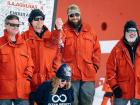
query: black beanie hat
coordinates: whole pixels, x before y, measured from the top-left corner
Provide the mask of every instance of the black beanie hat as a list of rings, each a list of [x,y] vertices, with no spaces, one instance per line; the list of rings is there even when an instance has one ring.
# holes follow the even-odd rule
[[[59,68],[56,73],[56,76],[61,79],[63,79],[69,81],[71,80],[71,68],[66,64],[62,64]]]
[[[128,29],[129,28],[136,28],[136,30],[138,30],[137,27],[136,23],[132,20],[128,21],[127,21],[124,27],[124,31],[125,33]]]
[[[33,9],[29,15],[29,16],[28,20],[30,24],[31,23],[33,19],[37,16],[42,16],[44,21],[45,17],[45,16],[42,11],[38,9],[34,9],[34,11]]]
[[[129,22],[128,20],[124,26],[124,36],[125,36],[125,32],[130,28],[135,28],[137,31],[138,36],[139,36],[139,32],[136,24],[133,20],[129,20]],[[124,38],[125,38],[126,37],[124,37]]]

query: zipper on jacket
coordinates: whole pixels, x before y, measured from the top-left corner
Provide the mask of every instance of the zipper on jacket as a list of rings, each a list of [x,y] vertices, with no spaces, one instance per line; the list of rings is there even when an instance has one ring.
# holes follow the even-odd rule
[[[19,96],[18,93],[18,87],[17,89],[18,85],[18,76],[16,75],[18,75],[16,67],[17,63],[16,65],[16,58],[15,60],[16,55],[15,52],[16,48],[16,44],[13,46],[14,50],[13,52],[15,53],[13,53],[14,57],[14,63],[15,67],[16,79],[16,90],[17,94],[16,92],[17,98]]]
[[[134,61],[135,57],[134,59],[135,55],[134,52],[134,47],[132,45],[131,49],[132,47],[132,62],[134,66]]]

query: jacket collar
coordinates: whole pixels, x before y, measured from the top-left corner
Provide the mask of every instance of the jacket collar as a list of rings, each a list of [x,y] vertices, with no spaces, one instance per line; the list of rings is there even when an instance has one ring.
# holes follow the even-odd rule
[[[24,42],[24,41],[20,34],[18,33],[16,36],[16,44],[23,44]],[[5,40],[6,42],[10,42],[11,44],[11,40],[7,31],[5,30],[4,29],[4,34]]]
[[[47,30],[48,30],[46,26],[45,25],[42,27],[46,27],[44,28],[46,29],[42,36],[42,38],[39,38],[36,34],[32,26],[30,24],[28,31],[29,39],[34,39],[41,40],[45,38],[48,38],[48,35],[46,33],[50,32],[48,31]]]
[[[124,42],[125,44],[123,36],[118,43],[118,44],[122,49],[126,48],[126,44],[125,46]],[[137,46],[135,45],[140,44],[140,40],[138,39],[136,43],[136,44],[133,45]]]

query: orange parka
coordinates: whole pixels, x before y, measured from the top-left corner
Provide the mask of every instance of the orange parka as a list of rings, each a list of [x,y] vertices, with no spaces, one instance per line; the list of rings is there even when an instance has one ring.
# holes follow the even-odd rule
[[[51,32],[48,30],[46,30],[43,34],[42,38],[39,38],[36,34],[32,26],[30,26],[28,30],[22,34],[22,35],[26,41],[29,45],[31,49],[31,52],[33,60],[35,67],[34,73],[32,79],[31,88],[33,92],[34,92],[39,85],[46,80],[48,80],[52,78],[55,74],[54,71],[58,68],[60,64],[58,46],[58,33],[57,31]]]
[[[66,23],[63,28],[62,35],[62,39],[64,46],[62,49],[62,61],[63,63],[67,63],[72,69],[72,80],[92,81],[95,81],[96,73],[99,68],[100,59],[101,53],[100,47],[98,39],[96,35],[92,30],[90,26],[84,23],[83,22],[82,27],[80,33],[78,33]]]
[[[25,42],[25,41],[20,35],[16,35],[16,39],[17,39],[15,44],[13,44],[9,38],[9,36],[6,30],[4,32],[4,36],[0,38],[0,99],[18,99],[16,98],[24,99],[28,99],[30,91],[30,81],[26,79],[29,77],[32,77],[34,67],[33,62],[31,58],[31,54],[30,49]]]
[[[140,99],[140,42],[138,45],[135,56],[135,60],[134,64],[132,64],[130,56],[128,51],[124,43],[122,38],[113,49],[114,50],[112,50],[107,62],[106,69],[107,69],[106,74],[109,84],[111,88],[116,85],[120,86],[120,87],[122,90],[123,95],[122,98],[126,99],[137,98],[135,99]]]

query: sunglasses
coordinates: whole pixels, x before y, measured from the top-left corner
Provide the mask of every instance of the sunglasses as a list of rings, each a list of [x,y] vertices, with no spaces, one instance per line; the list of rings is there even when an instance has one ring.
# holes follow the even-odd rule
[[[44,20],[43,17],[36,17],[35,16],[34,21],[39,21],[39,20],[43,21]]]
[[[128,29],[127,32],[129,33],[133,32],[137,32],[137,30],[132,30]]]
[[[20,24],[8,23],[10,22],[6,23],[6,25],[10,25],[12,27],[17,27],[17,29],[20,25]]]
[[[81,15],[78,13],[73,13],[75,14],[70,14],[69,17],[71,18],[75,16],[78,17]]]
[[[61,79],[61,82],[65,82],[66,81],[67,83],[67,80],[63,79]]]

